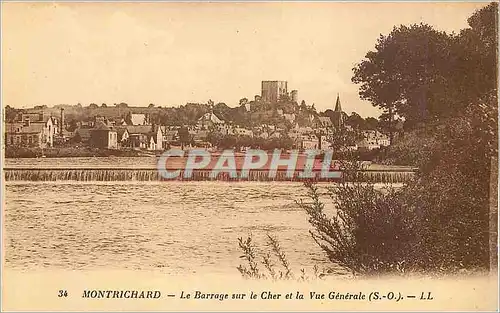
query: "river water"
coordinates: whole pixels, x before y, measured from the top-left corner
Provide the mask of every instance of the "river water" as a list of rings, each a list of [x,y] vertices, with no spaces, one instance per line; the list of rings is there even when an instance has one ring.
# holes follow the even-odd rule
[[[307,190],[301,182],[204,181],[7,181],[5,185],[4,227],[5,267],[15,269],[26,270],[49,269],[74,270],[80,269],[157,270],[170,274],[189,275],[196,274],[238,274],[236,267],[244,262],[237,238],[251,235],[259,250],[259,262],[267,249],[266,244],[266,233],[277,237],[294,271],[298,272],[303,268],[311,273],[314,265],[324,268],[331,265],[309,234],[310,226],[305,212],[294,201],[302,199],[307,200]],[[38,159],[7,159],[4,166],[37,167],[77,167],[94,168],[114,166],[155,168],[156,158],[62,158],[56,159],[42,158]],[[328,197],[324,195],[327,210],[332,209]],[[325,184],[319,184],[324,192]]]
[[[19,269],[112,269],[159,269],[170,274],[231,274],[237,272],[236,267],[243,262],[237,239],[252,234],[256,244],[265,251],[265,235],[269,233],[277,236],[292,266],[297,272],[302,268],[311,269],[314,264],[321,266],[327,264],[325,256],[315,244],[308,232],[310,228],[305,212],[295,204],[295,200],[305,198],[306,190],[300,183],[278,182],[244,182],[238,183],[216,182],[6,182],[5,194],[4,225],[5,267]]]

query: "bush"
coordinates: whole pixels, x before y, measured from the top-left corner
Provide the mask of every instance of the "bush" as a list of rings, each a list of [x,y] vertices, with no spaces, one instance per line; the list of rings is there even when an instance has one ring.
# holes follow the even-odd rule
[[[434,151],[438,150],[442,148],[439,139],[436,135],[434,125],[429,125],[404,134],[404,136],[400,136],[391,146],[385,148],[384,153],[379,154],[376,159],[377,163],[392,165],[410,165],[419,167],[429,162]]]
[[[378,273],[397,272],[402,273],[412,267],[414,236],[414,230],[412,226],[414,215],[402,202],[400,192],[392,188],[377,190],[372,184],[358,183],[342,183],[337,186],[328,187],[328,192],[334,204],[334,213],[329,216],[325,213],[324,204],[320,201],[317,186],[308,184],[309,191],[308,196],[312,201],[309,205],[300,200],[299,204],[307,213],[314,230],[309,231],[316,242],[326,253],[330,261],[350,270],[354,275]]]

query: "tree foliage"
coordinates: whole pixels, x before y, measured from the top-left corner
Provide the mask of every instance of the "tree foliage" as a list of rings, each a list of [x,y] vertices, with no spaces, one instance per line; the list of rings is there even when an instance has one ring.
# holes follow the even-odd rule
[[[491,4],[473,14],[468,20],[470,28],[465,29],[457,35],[438,31],[425,24],[395,27],[389,35],[380,35],[374,50],[367,53],[365,59],[354,67],[352,81],[360,85],[359,95],[391,116],[385,120],[390,121],[392,116],[396,114],[406,119],[406,127],[410,129],[419,124],[464,114],[468,106],[497,85],[496,71],[498,32],[497,26],[498,6],[496,2]]]
[[[374,51],[368,52],[365,59],[354,68],[354,74],[352,81],[360,85],[359,93],[362,99],[369,100],[373,105],[382,109],[385,113],[397,114],[403,117],[410,123],[424,122],[447,114],[450,110],[450,104],[446,99],[449,90],[452,86],[452,81],[446,80],[450,73],[456,70],[457,58],[454,52],[456,48],[456,40],[445,33],[434,30],[431,26],[424,24],[395,27],[389,35],[379,37]]]
[[[191,136],[187,127],[181,127],[178,131],[179,140],[181,143],[182,147],[183,147],[191,142]]]
[[[312,203],[303,204],[313,228],[312,235],[331,260],[357,273],[368,274],[387,272],[426,271],[452,271],[460,269],[489,268],[489,234],[490,182],[490,164],[498,158],[498,109],[496,68],[497,58],[497,3],[493,3],[476,12],[468,21],[471,27],[456,35],[448,35],[423,24],[397,27],[387,36],[381,36],[374,51],[369,52],[366,59],[355,67],[353,81],[360,84],[360,95],[389,114],[398,114],[406,120],[409,138],[414,138],[409,147],[419,171],[414,180],[398,190],[381,191],[368,184],[342,182],[330,190],[335,211],[333,215],[326,215],[315,186],[310,187]],[[390,122],[393,118],[385,116],[383,121]],[[397,151],[404,154],[404,148]]]

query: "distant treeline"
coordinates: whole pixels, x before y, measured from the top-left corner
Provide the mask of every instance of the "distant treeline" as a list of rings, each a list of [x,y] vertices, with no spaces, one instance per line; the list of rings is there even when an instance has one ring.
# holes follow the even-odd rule
[[[197,120],[204,114],[208,112],[213,112],[220,118],[227,122],[244,127],[258,126],[263,124],[274,125],[284,128],[290,128],[298,125],[302,127],[308,126],[312,127],[317,126],[319,116],[334,117],[333,110],[329,109],[322,112],[316,111],[314,104],[309,106],[303,101],[299,104],[286,98],[274,103],[268,103],[260,101],[249,101],[245,98],[241,98],[239,106],[231,107],[221,102],[216,104],[210,100],[205,103],[189,103],[176,107],[162,107],[152,104],[146,107],[131,106],[126,103],[117,103],[110,105],[103,103],[99,105],[92,103],[85,106],[81,104],[71,105],[61,104],[50,107],[44,105],[26,109],[16,109],[7,105],[5,109],[6,121],[11,122],[19,119],[19,113],[42,113],[59,117],[63,108],[67,125],[75,122],[92,120],[96,116],[101,116],[111,119],[125,118],[129,113],[137,113],[148,114],[152,123],[164,125],[181,126],[196,124]],[[356,111],[349,115],[343,112],[345,123],[356,129],[384,129],[385,126],[373,117],[363,118]],[[285,114],[293,115],[293,121],[284,117]]]

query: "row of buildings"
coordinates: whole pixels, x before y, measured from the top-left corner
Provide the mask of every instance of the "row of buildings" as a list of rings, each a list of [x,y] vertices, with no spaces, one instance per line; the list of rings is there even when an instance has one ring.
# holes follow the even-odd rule
[[[275,125],[260,125],[251,129],[232,124],[225,121],[212,111],[206,113],[199,117],[196,125],[185,126],[181,128],[167,125],[154,125],[147,114],[130,114],[124,118],[109,119],[101,116],[95,116],[92,121],[80,122],[75,130],[70,133],[66,127],[63,108],[59,117],[37,113],[25,113],[18,117],[19,121],[6,124],[5,134],[7,146],[48,148],[69,143],[107,149],[128,149],[163,150],[173,145],[181,145],[204,147],[210,147],[209,137],[214,134],[221,136],[229,136],[259,138],[266,140],[287,138],[293,140],[295,148],[310,149],[333,149],[330,145],[331,137],[335,135],[335,130],[344,125],[342,108],[338,95],[332,117],[317,116],[311,126],[304,127],[296,123],[294,127],[285,129]],[[370,150],[390,145],[388,137],[376,130],[368,130],[361,133],[361,138],[349,148]],[[274,87],[266,89],[268,85],[263,83],[262,96],[273,97],[286,93],[286,84],[277,84],[270,82]]]

